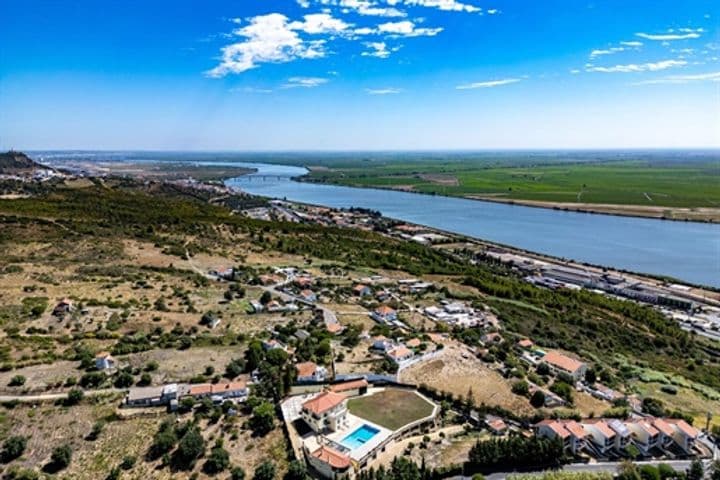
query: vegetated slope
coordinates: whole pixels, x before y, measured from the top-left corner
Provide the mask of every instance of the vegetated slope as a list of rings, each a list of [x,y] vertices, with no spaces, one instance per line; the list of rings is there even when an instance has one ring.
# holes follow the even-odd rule
[[[616,375],[631,375],[614,362],[618,355],[638,365],[679,375],[720,390],[720,366],[717,355],[718,348],[708,340],[694,337],[652,308],[584,291],[551,291],[530,285],[503,266],[485,262],[473,267],[457,257],[415,243],[391,239],[378,233],[301,224],[257,221],[235,215],[228,209],[164,189],[155,189],[151,195],[143,185],[126,181],[82,188],[50,187],[35,197],[0,201],[0,252],[4,243],[21,241],[35,237],[51,242],[53,238],[86,240],[95,237],[136,238],[150,241],[161,247],[183,255],[191,237],[190,251],[217,248],[245,238],[256,248],[336,261],[355,266],[400,270],[414,275],[443,274],[455,276],[476,288],[495,309],[509,330],[531,336],[546,345],[561,347],[594,359],[612,369]],[[455,333],[469,343],[476,341],[474,329]]]
[[[0,153],[0,174],[13,174],[23,172],[31,171],[36,168],[45,168],[31,159],[23,153],[14,151],[11,151]]]

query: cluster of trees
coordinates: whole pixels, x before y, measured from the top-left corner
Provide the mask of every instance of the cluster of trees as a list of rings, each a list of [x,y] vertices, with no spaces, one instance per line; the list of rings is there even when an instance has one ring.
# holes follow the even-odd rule
[[[628,461],[622,463],[619,468],[615,478],[618,480],[704,480],[706,473],[709,480],[720,480],[720,462],[714,462],[707,473],[701,460],[697,459],[692,461],[687,471],[677,471],[668,464],[660,464],[656,466],[645,464],[640,466]]]
[[[558,466],[566,461],[563,444],[559,439],[550,439],[534,437],[526,438],[518,436],[513,437],[492,439],[485,441],[478,441],[470,450],[468,463],[471,468],[479,470],[508,466],[516,467],[539,466]]]

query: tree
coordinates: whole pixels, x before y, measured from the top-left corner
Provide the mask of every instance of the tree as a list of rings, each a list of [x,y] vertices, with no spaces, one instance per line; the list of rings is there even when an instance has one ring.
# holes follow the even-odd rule
[[[67,406],[75,405],[81,402],[84,397],[84,392],[79,389],[71,389],[68,393],[65,402]]]
[[[24,385],[26,381],[26,377],[22,375],[16,375],[14,376],[13,376],[8,384],[8,386],[14,387],[17,386],[22,386]]]
[[[133,375],[128,372],[122,371],[116,378],[113,385],[117,388],[126,388],[130,387],[134,383],[134,379]]]
[[[658,470],[655,466],[651,465],[642,465],[639,469],[640,476],[642,480],[661,480],[660,474]]]
[[[219,473],[227,469],[230,465],[229,453],[220,445],[217,445],[211,449],[211,453],[203,466],[203,471],[211,475]]]
[[[69,444],[64,444],[54,449],[51,456],[51,470],[58,471],[63,469],[70,465],[72,458],[72,449]]]
[[[538,389],[531,395],[530,402],[533,407],[538,408],[543,407],[545,404],[546,399],[545,396],[544,392]]]
[[[225,369],[224,376],[229,379],[233,379],[243,373],[244,369],[244,364],[243,360],[239,359],[233,359],[226,365]]]
[[[20,457],[25,451],[27,444],[27,438],[22,436],[11,436],[3,443],[3,447],[0,453],[0,460],[3,463],[7,463]]]
[[[276,473],[276,467],[270,460],[266,460],[258,466],[254,471],[253,480],[274,480]]]
[[[264,291],[259,300],[262,305],[267,305],[272,299],[272,294],[268,291]]]
[[[710,479],[713,480],[720,480],[720,460],[716,460],[711,466]]]
[[[665,480],[677,477],[677,472],[669,465],[665,463],[660,463],[657,467],[661,480]]]
[[[152,382],[152,378],[150,374],[148,373],[143,373],[140,378],[140,379],[137,383],[138,386],[149,386]]]
[[[274,428],[274,420],[275,414],[273,405],[267,401],[263,401],[252,409],[252,416],[249,421],[250,427],[256,435],[264,436]]]
[[[294,460],[288,464],[288,469],[284,477],[284,480],[307,480],[309,477],[307,471],[307,469],[303,463]]]
[[[527,396],[529,392],[529,386],[527,382],[523,380],[516,382],[512,385],[512,392],[520,396]]]
[[[242,467],[237,466],[232,468],[230,475],[230,480],[245,480],[246,475],[244,469],[243,471]]]
[[[171,451],[177,441],[177,435],[171,421],[166,421],[161,424],[159,429],[154,436],[152,444],[148,452],[148,456],[151,460],[156,459]]]
[[[687,473],[687,480],[702,480],[704,475],[704,467],[702,461],[698,459],[694,459],[691,463]]]
[[[176,468],[183,469],[190,469],[198,458],[205,452],[205,441],[196,425],[190,425],[182,437],[174,454],[173,459],[173,464]]]
[[[619,480],[641,480],[641,478],[636,465],[630,461],[626,460],[621,463],[618,468],[616,479]]]
[[[585,374],[585,381],[589,384],[594,384],[597,380],[597,376],[594,370],[592,369],[588,369]]]
[[[135,456],[129,455],[124,457],[120,465],[120,468],[124,470],[129,470],[133,468],[136,463],[137,460]]]

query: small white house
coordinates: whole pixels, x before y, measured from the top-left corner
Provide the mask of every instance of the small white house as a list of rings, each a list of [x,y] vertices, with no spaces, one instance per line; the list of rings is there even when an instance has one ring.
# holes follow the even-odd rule
[[[95,358],[95,366],[97,370],[106,370],[114,368],[116,364],[115,360],[108,351],[104,351],[97,354]]]
[[[308,361],[296,364],[297,378],[297,383],[312,382],[321,382],[325,380],[327,376],[327,371],[325,367],[317,365],[313,362]]]

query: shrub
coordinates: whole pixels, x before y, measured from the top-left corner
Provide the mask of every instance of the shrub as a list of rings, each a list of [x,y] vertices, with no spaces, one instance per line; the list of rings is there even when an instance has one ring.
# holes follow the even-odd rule
[[[25,451],[27,443],[27,438],[22,436],[11,436],[3,443],[3,447],[0,453],[0,461],[7,463],[20,457]]]
[[[70,465],[72,458],[72,449],[69,444],[64,444],[54,449],[51,456],[51,469],[55,471],[61,470],[68,467]]]
[[[65,405],[70,406],[75,405],[81,402],[84,397],[84,392],[79,389],[71,389],[68,393],[67,397],[65,401]]]

